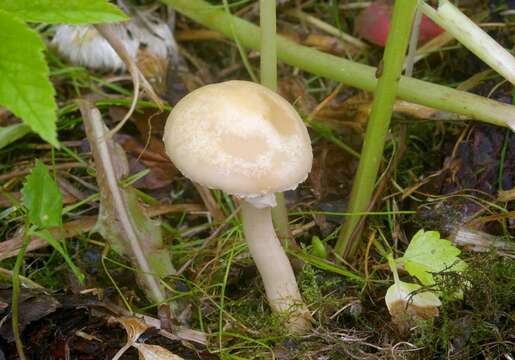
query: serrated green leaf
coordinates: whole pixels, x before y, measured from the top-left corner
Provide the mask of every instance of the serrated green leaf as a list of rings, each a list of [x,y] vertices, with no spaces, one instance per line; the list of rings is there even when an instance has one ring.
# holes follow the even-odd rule
[[[62,195],[57,185],[53,179],[49,174],[48,169],[41,161],[37,160],[35,166],[30,174],[26,177],[26,181],[21,191],[23,196],[23,203],[28,211],[28,216],[31,223],[39,228],[60,227],[62,223]]]
[[[35,31],[31,30],[27,25],[7,12],[0,10],[0,104],[6,107],[21,119],[45,140],[54,146],[58,146],[55,127],[56,117],[56,106],[54,98],[54,89],[48,78],[48,68],[43,55],[44,43]]]
[[[59,23],[78,24],[114,22],[127,20],[127,16],[117,7],[105,0],[0,0],[0,8],[17,16],[26,21],[53,24]]]
[[[63,245],[52,236],[51,232],[46,229],[35,231],[31,231],[31,236],[36,236],[41,238],[47,241],[51,247],[52,247],[62,255],[65,261],[72,271],[77,279],[78,279],[80,283],[84,282],[85,277],[81,270],[76,266]]]
[[[460,250],[454,246],[450,241],[440,238],[440,234],[436,231],[429,231],[419,230],[414,236],[405,252],[404,256],[398,260],[403,262],[406,270],[409,274],[418,278],[423,285],[432,285],[434,282],[432,273],[436,273],[444,271],[453,271],[460,272],[464,270],[466,265],[463,261],[458,258]]]

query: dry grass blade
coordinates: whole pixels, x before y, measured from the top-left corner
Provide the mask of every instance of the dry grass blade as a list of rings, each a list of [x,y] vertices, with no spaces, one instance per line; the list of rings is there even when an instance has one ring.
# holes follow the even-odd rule
[[[134,86],[134,92],[130,108],[122,120],[112,129],[105,136],[110,137],[122,128],[126,122],[132,115],[136,107],[139,95],[140,84],[151,98],[158,106],[161,111],[163,108],[163,103],[150,84],[143,75],[135,62],[128,53],[123,43],[112,30],[109,24],[99,24],[95,26],[96,30],[108,41],[111,46],[126,65],[132,79]]]
[[[509,190],[503,190],[499,191],[498,198],[499,201],[503,202],[507,202],[515,200],[515,188],[513,188]]]

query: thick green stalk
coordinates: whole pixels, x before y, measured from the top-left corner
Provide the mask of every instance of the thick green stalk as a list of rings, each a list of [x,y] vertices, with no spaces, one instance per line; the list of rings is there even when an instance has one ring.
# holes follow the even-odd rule
[[[276,5],[275,0],[259,0],[259,25],[261,29],[261,84],[273,91],[277,91],[277,52],[276,29],[276,14],[275,9]],[[272,209],[272,217],[279,239],[285,244],[284,240],[289,238],[290,234],[288,227],[288,213],[284,199],[283,192],[275,194],[277,202],[277,206]]]
[[[509,126],[515,130],[515,106],[505,104],[476,95],[435,84],[407,77],[402,77],[399,84],[398,93],[399,97],[411,102],[455,113],[466,115],[473,119],[500,126]],[[377,83],[375,75],[377,68],[360,64],[312,49],[295,43],[278,35],[277,40],[277,54],[279,59],[291,65],[320,76],[342,82],[348,85],[369,91],[373,91]],[[259,51],[260,45],[260,35],[258,27],[240,18],[226,14],[217,7],[202,0],[162,0],[160,1],[171,6],[178,11],[207,27],[220,32],[229,38],[233,38],[233,33],[229,24],[233,25],[234,33],[242,45]]]
[[[418,4],[411,0],[396,0],[394,7],[391,25],[383,58],[383,71],[379,78],[374,94],[374,98],[363,145],[361,156],[347,211],[351,213],[359,213],[367,210],[375,185],[384,147],[385,138],[388,131],[400,77],[403,66],[414,15]],[[352,237],[361,216],[351,216],[346,219],[335,247],[336,253],[347,258],[353,257],[360,236]]]
[[[277,52],[276,29],[276,0],[260,0],[260,24],[261,34],[260,57],[260,68],[261,84],[267,87],[273,91],[277,91]],[[288,217],[287,209],[285,205],[284,196],[281,192],[276,194],[277,205],[272,211],[273,221],[279,238],[282,242],[289,238]]]
[[[277,206],[271,209],[274,226],[278,237],[285,248],[297,248],[297,245],[295,241],[290,235],[289,228],[288,213],[283,192],[275,194]]]
[[[260,56],[261,84],[267,87],[273,91],[277,91],[277,53],[276,30],[276,0],[260,0],[260,27],[261,33]]]

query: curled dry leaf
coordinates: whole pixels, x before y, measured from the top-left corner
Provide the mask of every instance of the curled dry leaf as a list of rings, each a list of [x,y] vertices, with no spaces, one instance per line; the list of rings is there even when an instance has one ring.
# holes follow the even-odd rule
[[[394,322],[401,323],[408,321],[414,318],[426,320],[436,317],[439,313],[438,308],[442,303],[434,293],[428,291],[420,292],[415,292],[421,288],[421,286],[416,284],[399,281],[390,287],[387,292],[385,298],[386,304]]]
[[[115,322],[121,324],[124,328],[127,334],[127,342],[117,353],[112,360],[116,360],[120,359],[123,354],[132,346],[133,346],[138,339],[148,328],[148,327],[144,321],[138,318],[134,317],[122,317],[116,318],[112,317],[109,322]]]
[[[142,360],[184,360],[183,358],[176,355],[172,353],[166,349],[158,345],[151,345],[139,343],[136,343],[132,345],[139,350],[140,358]]]
[[[136,317],[120,317],[116,318],[112,317],[109,321],[121,324],[124,328],[127,334],[127,342],[117,353],[113,358],[113,360],[117,360],[132,346],[138,349],[141,360],[182,360],[184,359],[172,353],[161,346],[138,343],[136,342],[139,338],[149,327],[144,320]]]
[[[138,340],[139,336],[145,332],[149,327],[144,320],[134,317],[120,317],[116,318],[112,317],[109,322],[115,322],[121,324],[127,332],[128,339],[127,343],[131,342],[132,343]]]

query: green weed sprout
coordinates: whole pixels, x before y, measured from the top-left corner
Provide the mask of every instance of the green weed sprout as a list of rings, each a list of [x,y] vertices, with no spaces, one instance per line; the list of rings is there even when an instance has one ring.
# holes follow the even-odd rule
[[[405,324],[412,319],[431,319],[439,315],[438,308],[441,304],[440,298],[445,290],[437,287],[433,275],[448,272],[462,273],[465,269],[467,264],[458,258],[460,251],[447,240],[440,238],[439,232],[419,230],[413,237],[403,257],[396,259],[390,254],[386,255],[390,269],[394,278],[394,283],[387,291],[385,298],[386,304],[394,322],[400,325]],[[400,281],[397,271],[397,264],[402,264],[408,273],[423,285]]]
[[[398,93],[399,81],[402,70],[412,24],[412,20],[415,14],[417,4],[409,0],[396,0],[392,17],[391,29],[388,36],[383,58],[383,72],[378,74],[378,82],[374,92],[374,97],[368,123],[357,172],[354,180],[347,211],[351,213],[361,213],[367,210],[375,187],[379,169],[381,163],[385,140],[389,127],[394,103]],[[345,221],[338,238],[335,248],[336,253],[348,259],[352,259],[360,242],[359,227],[360,216],[350,216]]]

